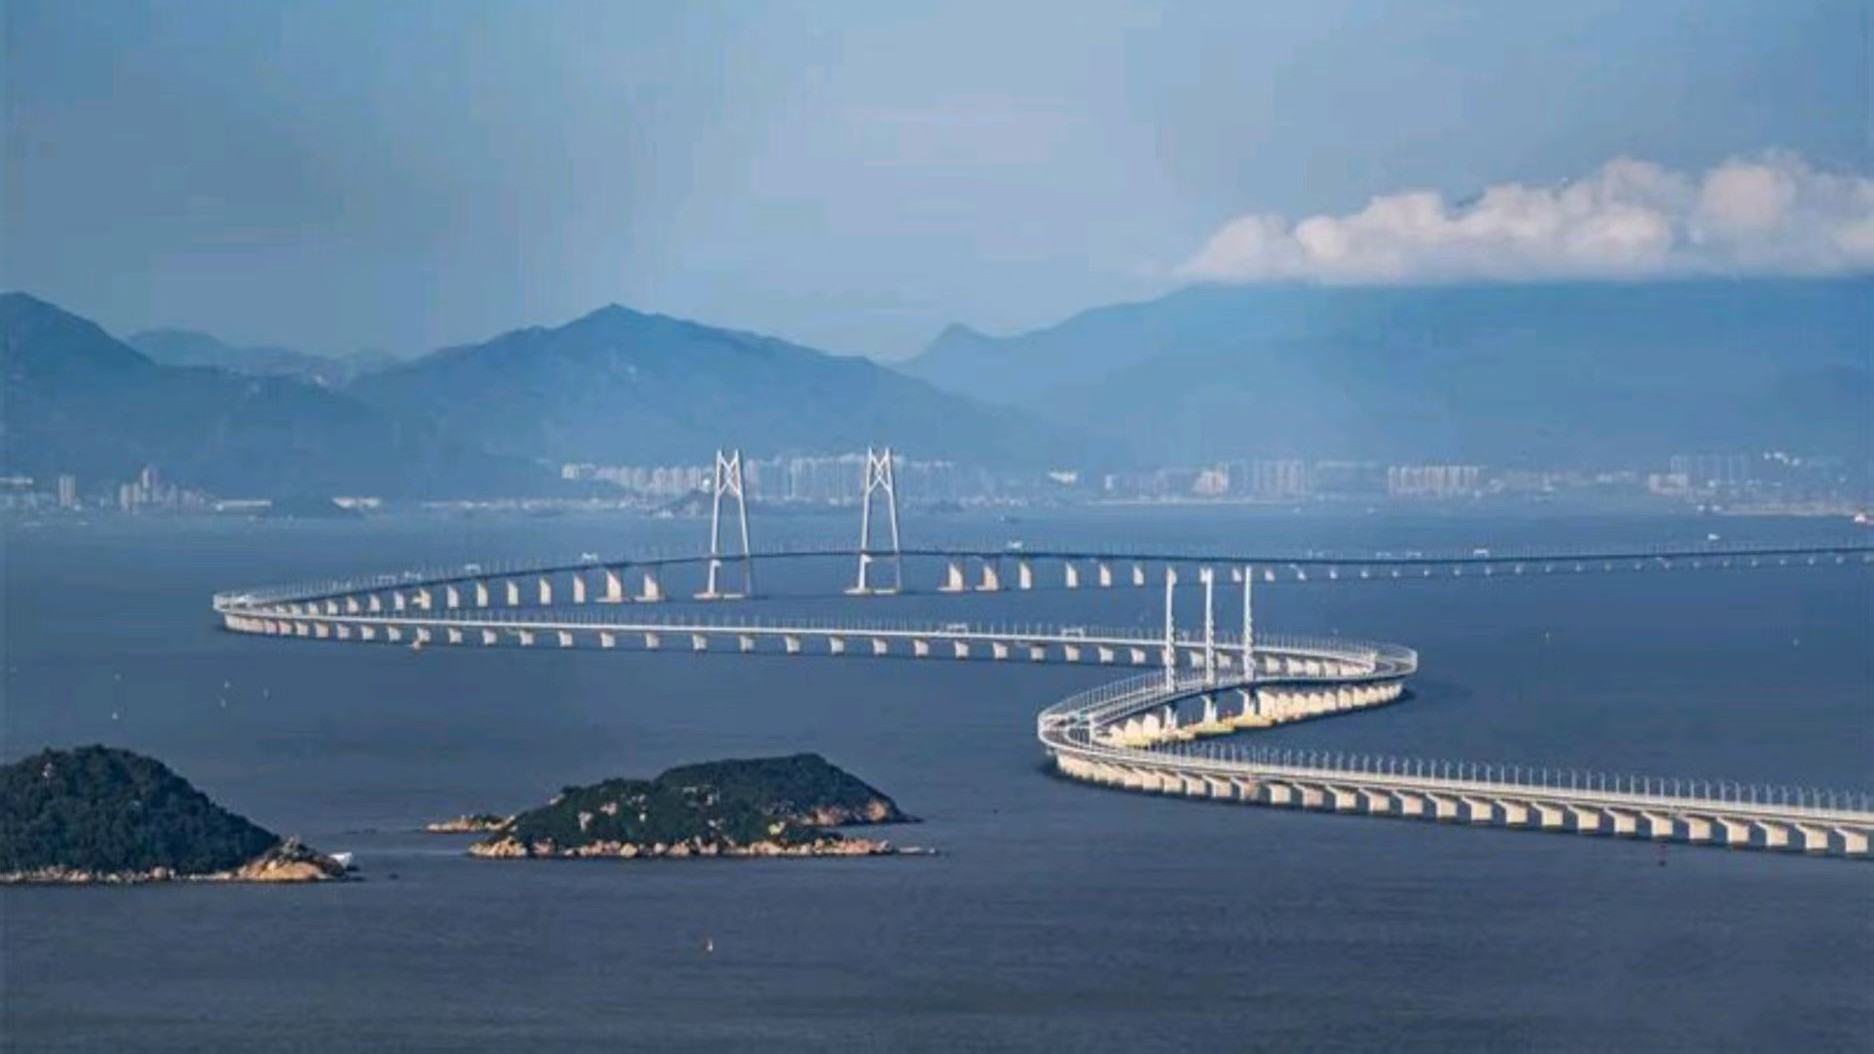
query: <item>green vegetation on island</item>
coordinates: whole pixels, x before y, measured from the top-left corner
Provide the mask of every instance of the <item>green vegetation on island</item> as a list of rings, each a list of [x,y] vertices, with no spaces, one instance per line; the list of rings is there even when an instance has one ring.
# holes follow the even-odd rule
[[[495,857],[607,856],[640,857],[823,855],[872,855],[896,852],[889,843],[842,834],[830,828],[852,824],[912,822],[888,796],[813,753],[781,757],[727,760],[673,767],[651,780],[615,779],[584,787],[568,787],[545,806],[518,814],[498,835],[473,845],[470,853]]]
[[[240,881],[312,881],[340,877],[346,869],[340,862],[273,833],[219,806],[159,761],[125,750],[92,745],[71,750],[45,750],[0,768],[0,882],[126,882],[189,879]]]

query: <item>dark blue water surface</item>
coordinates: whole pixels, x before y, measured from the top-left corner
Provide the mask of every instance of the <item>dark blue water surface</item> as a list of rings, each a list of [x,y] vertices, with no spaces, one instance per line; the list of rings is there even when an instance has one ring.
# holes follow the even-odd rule
[[[1051,779],[1031,736],[1036,709],[1113,672],[1018,665],[361,646],[242,638],[218,632],[206,606],[214,589],[420,564],[691,546],[703,525],[616,518],[411,518],[323,524],[153,523],[10,531],[5,540],[4,756],[98,741],[155,754],[230,808],[325,849],[355,851],[367,882],[319,886],[0,890],[5,1045],[22,1050],[882,1049],[1866,1050],[1874,1030],[1874,867],[1835,860],[1670,847],[1624,842],[1277,811],[1131,795]],[[1258,596],[1263,629],[1393,639],[1423,652],[1415,696],[1401,705],[1262,734],[1262,742],[1874,790],[1874,573],[1802,570],[1266,587]],[[409,833],[420,822],[469,810],[510,810],[543,801],[564,784],[656,770],[681,760],[813,749],[879,786],[927,823],[895,833],[942,855],[854,860],[493,863],[461,857],[462,840]],[[1814,521],[1326,515],[1216,508],[930,518],[909,533],[1178,546],[1437,548],[1632,541],[1840,536],[1844,528]],[[1126,591],[866,602],[879,616],[1152,625],[1158,594]],[[760,520],[772,540],[845,540],[855,525],[846,517]],[[766,601],[766,610],[836,611],[849,601]],[[776,590],[807,583],[776,571]]]

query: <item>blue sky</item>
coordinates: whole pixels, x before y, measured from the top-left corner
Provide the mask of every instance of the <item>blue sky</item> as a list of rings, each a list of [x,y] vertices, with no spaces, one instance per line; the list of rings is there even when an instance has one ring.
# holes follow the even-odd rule
[[[1861,0],[1602,3],[729,3],[305,3],[4,0],[5,167],[0,173],[0,286],[31,290],[122,332],[159,324],[201,328],[230,339],[342,352],[367,347],[406,353],[568,318],[613,301],[891,359],[915,352],[951,320],[998,332],[1047,324],[1088,305],[1154,295],[1191,278],[1364,280],[1421,272],[1466,281],[1512,263],[1525,276],[1581,273],[1549,264],[1547,242],[1464,242],[1491,217],[1458,216],[1489,186],[1598,180],[1616,158],[1645,159],[1679,188],[1645,192],[1671,229],[1658,269],[1803,268],[1847,242],[1871,159]],[[1735,158],[1793,178],[1802,232],[1716,254],[1700,248],[1711,174]],[[1444,221],[1396,242],[1414,208],[1367,209],[1415,188],[1440,192]]]

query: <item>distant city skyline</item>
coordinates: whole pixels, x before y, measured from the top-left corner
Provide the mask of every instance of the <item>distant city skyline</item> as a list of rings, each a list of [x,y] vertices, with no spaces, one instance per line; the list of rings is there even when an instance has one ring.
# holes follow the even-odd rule
[[[166,325],[328,354],[372,348],[406,356],[531,325],[557,325],[607,302],[773,334],[831,351],[900,360],[954,321],[999,333],[1046,326],[1089,306],[1151,297],[1194,279],[1387,281],[1864,271],[1874,257],[1865,3],[1581,3],[1548,8],[1449,3],[1211,6],[1128,3],[866,7],[785,3],[681,6],[175,3],[131,0],[80,5],[13,0],[4,12],[5,181],[0,181],[0,284],[70,304],[121,334]]]

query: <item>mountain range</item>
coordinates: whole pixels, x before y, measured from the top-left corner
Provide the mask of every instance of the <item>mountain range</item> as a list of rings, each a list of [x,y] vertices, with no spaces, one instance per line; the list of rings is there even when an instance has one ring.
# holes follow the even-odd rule
[[[774,339],[608,306],[558,328],[529,328],[343,380],[307,372],[318,360],[277,349],[240,349],[186,331],[139,335],[144,344],[175,364],[160,362],[76,315],[25,294],[0,294],[0,363],[6,383],[0,454],[6,473],[39,476],[71,472],[87,480],[128,478],[153,463],[171,480],[222,494],[275,495],[362,493],[398,496],[464,496],[557,493],[559,464],[568,461],[644,464],[697,464],[719,446],[739,446],[751,455],[848,452],[872,444],[894,443],[922,457],[1037,466],[1084,451],[1064,428],[1035,424],[1017,412],[948,394],[865,359],[837,357]]]
[[[155,464],[168,480],[221,494],[270,496],[364,494],[454,495],[538,491],[550,481],[538,467],[511,459],[494,458],[417,418],[385,412],[348,396],[290,378],[242,375],[210,367],[160,365],[91,322],[23,293],[0,294],[0,378],[4,384],[4,413],[0,420],[0,457],[7,473],[42,477],[71,472],[87,482],[128,479],[144,464]]]
[[[956,325],[900,370],[752,334],[609,305],[558,327],[532,327],[392,364],[331,360],[278,348],[239,348],[191,331],[142,332],[131,346],[88,321],[23,293],[0,295],[0,363],[5,383],[0,465],[7,473],[125,479],[150,462],[172,480],[224,494],[516,495],[558,492],[560,463],[698,464],[720,445],[755,455],[841,453],[885,442],[912,456],[1003,467],[1194,463],[1229,457],[1291,457],[1561,465],[1648,464],[1673,453],[1768,449],[1867,457],[1874,423],[1874,279],[1394,288],[1192,287],[1149,302],[1097,308],[1036,332],[994,338]]]
[[[1477,460],[1491,463],[1630,464],[1686,450],[1736,451],[1772,447],[1867,456],[1874,405],[1869,356],[1874,340],[1874,279],[1824,281],[1706,281],[1396,288],[1303,286],[1193,287],[1147,302],[1097,308],[1037,331],[997,338],[954,325],[903,370],[954,392],[1025,410],[1045,419],[1098,422],[1107,434],[1132,437],[1131,452],[1148,461],[1192,461],[1231,455]]]
[[[1082,452],[1066,426],[1044,427],[1024,414],[944,392],[864,358],[838,357],[766,336],[723,329],[613,305],[556,328],[533,327],[508,333],[484,343],[447,349],[358,379],[345,390],[366,402],[417,414],[456,435],[473,437],[491,451],[555,463],[570,461],[637,464],[695,463],[719,446],[739,446],[750,454],[841,453],[888,442],[918,457],[1039,467]]]

